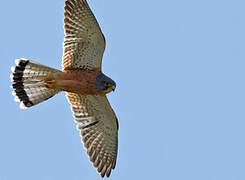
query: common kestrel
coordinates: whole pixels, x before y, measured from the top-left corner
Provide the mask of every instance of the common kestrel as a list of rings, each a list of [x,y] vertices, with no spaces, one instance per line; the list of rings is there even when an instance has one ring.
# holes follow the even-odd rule
[[[12,88],[14,89],[13,93],[15,100],[21,102],[20,107],[24,109],[40,103],[50,98],[61,91],[66,91],[68,100],[70,102],[73,113],[74,119],[77,124],[77,128],[80,132],[84,146],[91,161],[102,177],[106,176],[109,177],[112,169],[114,169],[116,164],[118,145],[118,121],[116,116],[107,99],[106,94],[115,89],[116,83],[111,79],[102,73],[101,68],[102,59],[105,47],[105,38],[86,0],[65,0],[64,24],[65,36],[63,47],[63,51],[62,70],[57,70],[40,64],[31,60],[21,58],[15,61],[17,66],[11,68],[12,72],[11,79],[13,83]]]

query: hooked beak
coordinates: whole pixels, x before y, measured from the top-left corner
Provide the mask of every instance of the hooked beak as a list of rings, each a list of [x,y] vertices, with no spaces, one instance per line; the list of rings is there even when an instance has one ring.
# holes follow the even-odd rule
[[[114,84],[112,87],[112,91],[114,92],[116,88],[116,86]]]

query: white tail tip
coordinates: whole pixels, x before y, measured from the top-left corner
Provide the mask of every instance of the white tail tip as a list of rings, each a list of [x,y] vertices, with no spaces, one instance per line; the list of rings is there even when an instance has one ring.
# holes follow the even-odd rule
[[[27,109],[27,108],[22,101],[20,104],[20,108],[23,109]]]
[[[12,66],[11,69],[12,73],[14,73],[16,68],[17,67]]]

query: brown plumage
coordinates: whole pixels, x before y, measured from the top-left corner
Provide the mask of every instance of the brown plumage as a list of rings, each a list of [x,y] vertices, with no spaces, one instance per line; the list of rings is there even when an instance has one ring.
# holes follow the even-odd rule
[[[63,71],[52,74],[51,74],[47,77],[44,78],[45,81],[48,87],[52,89],[58,89],[56,90],[71,92],[81,94],[103,94],[102,92],[97,89],[96,90],[95,83],[96,79],[99,74],[101,74],[101,73],[100,69],[96,68],[92,70],[84,69],[79,69],[63,70]]]

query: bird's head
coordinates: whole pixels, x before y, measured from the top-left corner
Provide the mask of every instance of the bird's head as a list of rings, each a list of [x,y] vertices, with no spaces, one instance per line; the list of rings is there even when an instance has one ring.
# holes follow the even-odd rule
[[[116,84],[113,80],[102,73],[96,77],[96,87],[100,92],[105,93],[105,94],[115,90],[116,86]]]

